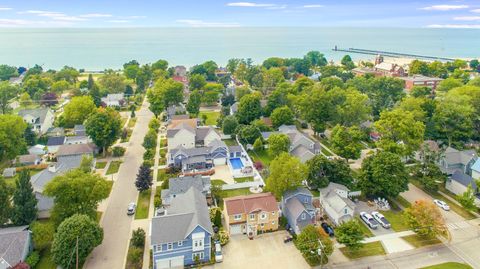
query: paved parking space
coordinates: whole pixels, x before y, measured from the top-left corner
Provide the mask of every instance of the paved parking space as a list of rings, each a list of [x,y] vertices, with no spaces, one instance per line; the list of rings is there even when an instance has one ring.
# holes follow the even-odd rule
[[[359,213],[363,211],[369,213],[370,215],[372,211],[375,211],[375,208],[370,206],[365,202],[361,201],[358,201],[356,204],[356,214],[360,219],[359,214]],[[396,232],[391,229],[386,229],[379,225],[380,226],[376,229],[373,229],[367,228],[371,230],[374,235],[374,236],[378,236],[388,234],[394,233]],[[369,227],[362,221],[364,220],[360,220],[360,222],[367,227]]]
[[[249,240],[245,235],[237,235],[230,238],[230,242],[223,248],[223,253],[224,261],[206,268],[224,269],[223,268],[233,269],[237,268],[241,269],[270,268],[280,269],[294,268],[299,269],[306,268],[310,268],[300,253],[296,248],[292,242],[284,243],[283,239],[288,232],[282,231],[260,235],[253,240]]]
[[[210,177],[213,179],[221,179],[227,183],[228,184],[234,184],[235,182],[232,175],[231,171],[228,165],[216,165],[215,168],[215,174]]]

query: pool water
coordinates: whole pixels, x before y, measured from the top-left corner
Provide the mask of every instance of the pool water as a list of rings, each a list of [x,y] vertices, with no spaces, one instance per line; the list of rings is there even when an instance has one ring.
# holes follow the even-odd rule
[[[230,162],[234,170],[241,169],[244,167],[243,163],[240,158],[232,158],[231,157]]]

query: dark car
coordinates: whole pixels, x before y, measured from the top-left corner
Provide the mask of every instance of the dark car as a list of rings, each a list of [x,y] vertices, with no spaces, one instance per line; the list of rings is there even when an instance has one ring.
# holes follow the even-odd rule
[[[333,228],[326,223],[322,223],[321,226],[325,232],[326,233],[331,237],[335,236],[334,235],[334,231]]]

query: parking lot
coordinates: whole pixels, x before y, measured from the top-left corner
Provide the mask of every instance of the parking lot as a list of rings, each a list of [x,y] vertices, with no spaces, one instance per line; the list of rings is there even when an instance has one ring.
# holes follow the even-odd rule
[[[356,216],[360,217],[359,216],[359,213],[363,211],[369,213],[370,215],[372,211],[376,211],[374,207],[370,207],[366,202],[360,201],[357,204],[356,202],[357,207],[356,208]],[[392,229],[386,229],[380,226],[376,229],[371,229],[369,228],[372,232],[374,236],[384,235],[387,234],[394,233],[396,232]],[[360,222],[367,227],[363,221],[361,219]]]
[[[269,233],[257,236],[254,240],[250,240],[244,235],[240,235],[232,236],[229,243],[223,249],[223,262],[206,268],[222,269],[223,268],[243,268],[294,268],[299,269],[306,268],[310,268],[300,253],[296,248],[292,242],[284,243],[283,240],[287,233],[286,231],[277,231],[279,232]]]

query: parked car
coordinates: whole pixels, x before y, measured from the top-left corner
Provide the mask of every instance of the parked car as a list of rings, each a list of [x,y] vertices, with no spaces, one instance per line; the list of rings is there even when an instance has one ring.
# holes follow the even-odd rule
[[[450,206],[449,208],[448,204],[441,200],[435,199],[432,201],[439,207],[446,211],[449,211],[450,210]]]
[[[127,210],[127,215],[134,215],[136,211],[136,204],[132,202],[132,203],[129,204]]]
[[[373,211],[372,214],[373,218],[383,227],[386,229],[388,229],[392,226],[391,225],[388,220],[384,217],[384,215],[376,211]]]
[[[321,225],[321,226],[325,232],[326,233],[331,237],[335,236],[334,235],[334,231],[332,227],[327,224],[328,223],[323,222]]]
[[[286,235],[284,238],[284,243],[287,243],[293,241],[293,237],[290,235]]]
[[[366,212],[361,212],[360,215],[361,218],[367,225],[369,227],[372,229],[377,229],[378,225],[377,221],[371,215]]]
[[[215,245],[215,260],[218,264],[219,263],[223,261],[223,258],[221,246],[219,242],[216,242]]]

